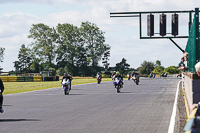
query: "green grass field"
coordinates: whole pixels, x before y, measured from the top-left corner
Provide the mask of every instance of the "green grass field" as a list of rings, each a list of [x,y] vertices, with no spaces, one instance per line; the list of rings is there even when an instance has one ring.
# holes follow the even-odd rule
[[[3,94],[6,95],[4,94],[9,94],[25,92],[37,90],[40,90],[52,88],[61,87],[61,81],[47,81],[43,82],[4,82],[4,85],[5,89]],[[78,79],[80,78],[74,78],[72,81],[72,86],[75,85],[91,83],[93,83],[97,82],[96,79],[97,78],[84,78]],[[111,81],[112,81],[111,78],[104,78],[103,77],[102,82]]]

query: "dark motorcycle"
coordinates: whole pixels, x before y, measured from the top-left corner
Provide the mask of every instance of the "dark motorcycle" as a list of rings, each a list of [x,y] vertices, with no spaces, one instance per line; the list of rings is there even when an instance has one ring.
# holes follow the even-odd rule
[[[159,76],[162,77],[167,77],[167,73],[163,73]]]
[[[122,81],[120,77],[115,77],[114,81],[114,85],[117,91],[117,93],[120,93],[121,91],[122,85]]]
[[[155,76],[155,73],[150,73],[149,78],[153,78],[154,80]]]
[[[177,76],[177,78],[180,77],[181,79],[182,75],[180,72]]]
[[[4,111],[2,107],[3,97],[2,92],[1,94],[1,89],[0,92],[0,113],[3,113]]]

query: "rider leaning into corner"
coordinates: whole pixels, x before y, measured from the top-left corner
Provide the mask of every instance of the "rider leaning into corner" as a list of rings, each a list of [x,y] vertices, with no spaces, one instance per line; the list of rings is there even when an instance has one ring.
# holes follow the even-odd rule
[[[71,82],[73,78],[71,77],[69,73],[64,73],[64,75],[61,82],[62,85],[62,83],[65,78],[68,79],[69,79],[70,83],[70,90],[71,88]]]
[[[3,95],[2,94],[4,90],[4,86],[2,81],[0,77],[0,112],[3,113],[4,111],[2,106],[3,104]]]
[[[117,71],[115,75],[115,79],[117,77],[121,78],[122,83],[122,87],[124,83],[123,82],[123,76]]]

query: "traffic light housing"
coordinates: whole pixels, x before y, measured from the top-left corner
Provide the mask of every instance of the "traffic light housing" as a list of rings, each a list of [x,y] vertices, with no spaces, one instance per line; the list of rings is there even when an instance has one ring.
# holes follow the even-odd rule
[[[147,15],[147,35],[150,36],[154,36],[154,15],[150,14],[151,15]]]
[[[166,34],[166,15],[165,14],[161,14],[160,17],[160,34],[161,36],[165,36]]]
[[[178,14],[172,14],[172,35],[176,36],[177,34],[178,36]]]

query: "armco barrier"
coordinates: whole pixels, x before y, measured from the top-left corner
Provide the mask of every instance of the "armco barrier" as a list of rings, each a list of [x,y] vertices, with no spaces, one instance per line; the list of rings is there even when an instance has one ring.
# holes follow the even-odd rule
[[[17,82],[17,76],[1,76],[0,78],[1,78],[3,82]]]
[[[45,81],[59,81],[59,77],[57,76],[49,76],[47,77],[42,77],[42,80]]]
[[[33,76],[33,81],[36,82],[41,82],[42,80],[42,76]]]
[[[17,77],[17,82],[33,82],[33,77],[31,76],[25,76],[21,77]]]
[[[0,78],[1,78],[3,82],[41,82],[42,81],[42,77],[40,76],[0,76]]]

